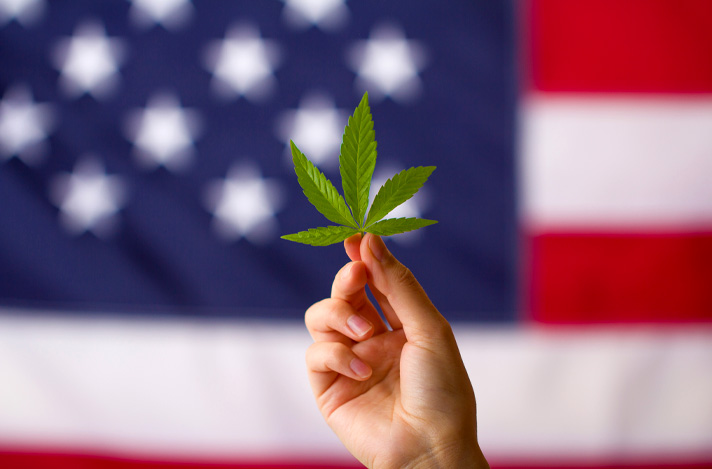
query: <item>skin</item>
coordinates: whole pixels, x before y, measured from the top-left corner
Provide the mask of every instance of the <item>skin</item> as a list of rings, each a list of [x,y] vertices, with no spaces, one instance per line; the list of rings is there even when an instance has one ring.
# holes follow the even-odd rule
[[[352,454],[368,468],[489,468],[477,442],[475,396],[450,325],[433,305],[411,272],[389,252],[380,238],[371,234],[359,235],[346,239],[343,245],[351,261],[338,272],[333,283],[331,297],[314,304],[306,313],[305,322],[314,342],[307,351],[306,358],[309,380],[319,409],[328,424]],[[367,284],[383,313],[386,323],[365,293]]]

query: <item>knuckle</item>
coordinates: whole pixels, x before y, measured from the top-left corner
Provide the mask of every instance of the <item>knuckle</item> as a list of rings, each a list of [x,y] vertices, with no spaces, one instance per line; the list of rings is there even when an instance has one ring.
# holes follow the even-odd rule
[[[345,345],[338,342],[316,342],[307,348],[305,359],[307,364],[310,369],[327,370],[331,370],[335,371],[340,369],[344,363],[348,363],[351,357],[351,350]]]
[[[427,332],[427,337],[436,343],[440,344],[449,343],[454,341],[454,334],[450,324],[443,316],[439,315],[428,325]]]
[[[420,285],[411,271],[411,270],[404,265],[399,263],[394,270],[393,279],[396,283],[402,286],[410,288],[415,287],[420,287]]]
[[[305,361],[310,368],[311,368],[315,361],[317,356],[319,347],[319,343],[315,342],[310,345],[306,350],[305,355]]]
[[[327,298],[316,303],[306,310],[304,320],[307,328],[311,334],[337,331],[343,333],[347,330],[347,319],[352,312],[352,308],[349,303],[339,299]]]
[[[411,271],[407,267],[402,264],[398,264],[396,268],[392,272],[388,283],[389,283],[388,291],[385,291],[387,299],[392,300],[394,295],[399,291],[407,290],[412,291],[416,291],[421,290],[420,284]]]
[[[454,335],[451,324],[442,316],[438,315],[435,322],[434,333],[441,337],[449,337]]]
[[[344,344],[340,343],[334,343],[331,351],[332,361],[333,366],[336,368],[340,365],[346,364],[350,361],[352,357],[352,353],[350,348]]]
[[[324,315],[324,311],[329,309],[330,305],[331,299],[327,298],[319,301],[310,306],[306,311],[304,319],[307,327],[310,330],[317,326],[318,322],[321,321]]]

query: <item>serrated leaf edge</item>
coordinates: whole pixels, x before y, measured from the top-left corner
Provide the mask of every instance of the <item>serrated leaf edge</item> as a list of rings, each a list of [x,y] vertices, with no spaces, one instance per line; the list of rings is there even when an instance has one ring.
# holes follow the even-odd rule
[[[413,217],[406,217],[383,219],[391,211],[415,195],[437,167],[425,166],[411,167],[396,174],[382,185],[369,209],[368,199],[376,158],[376,145],[373,121],[368,104],[368,93],[365,94],[345,127],[339,158],[342,186],[346,200],[338,191],[330,180],[299,150],[294,142],[290,140],[295,172],[305,195],[312,205],[329,220],[339,224],[335,226],[320,227],[281,236],[282,239],[317,246],[325,246],[339,242],[359,232],[364,233],[369,232],[383,237],[411,231],[438,223],[438,221]],[[348,170],[342,159],[348,144],[347,137],[351,137],[351,133],[356,134],[351,143],[356,142],[354,165],[356,174],[354,178],[345,177]],[[410,174],[424,171],[428,172],[413,176],[423,179],[396,197],[397,203],[380,202],[379,196],[391,198],[408,183],[407,179]],[[359,158],[362,140],[367,140],[364,151],[366,164],[365,170],[359,171],[359,164],[363,159]],[[399,228],[389,231],[378,230],[379,225],[395,224],[406,225],[405,229]],[[319,204],[309,195],[311,188],[315,190]],[[355,179],[355,191],[352,184],[349,179]],[[304,182],[311,183],[311,187],[305,188]],[[349,129],[358,127],[353,133]]]
[[[398,218],[394,218],[384,219],[372,224],[372,225],[365,229],[366,232],[381,236],[389,236],[415,230],[438,223],[438,221],[413,217],[400,217]],[[414,226],[411,228],[401,229],[391,232],[392,231],[386,232],[378,230],[379,225],[385,225],[395,223],[395,222],[408,223],[414,223],[418,226]]]
[[[313,228],[295,233],[281,236],[282,239],[314,246],[325,246],[340,242],[353,235],[359,232],[357,229],[341,225],[335,226],[330,226]]]
[[[359,227],[365,226],[364,219],[368,210],[370,189],[377,156],[377,144],[375,137],[374,125],[368,101],[368,93],[365,92],[361,101],[348,121],[343,133],[341,151],[339,158],[342,181],[342,187],[346,201],[350,207],[352,215]]]
[[[306,197],[319,212],[331,221],[342,225],[357,228],[359,227],[355,221],[344,199],[329,179],[301,152],[293,141],[290,141],[294,166],[298,181]],[[318,206],[313,196],[311,198],[309,194],[311,188],[305,187],[306,182],[310,183],[326,204],[326,208]],[[302,171],[304,175],[300,175]]]
[[[409,168],[401,171],[386,181],[379,189],[368,212],[364,226],[366,228],[376,223],[385,217],[393,210],[414,196],[422,187],[436,168],[435,166],[420,166]],[[401,192],[404,187],[408,187],[409,183],[413,185],[407,191]],[[397,203],[388,203],[389,199],[397,198]],[[417,178],[423,180],[416,180],[414,184],[412,180]],[[398,197],[393,196],[400,194]],[[407,179],[411,177],[410,181]]]

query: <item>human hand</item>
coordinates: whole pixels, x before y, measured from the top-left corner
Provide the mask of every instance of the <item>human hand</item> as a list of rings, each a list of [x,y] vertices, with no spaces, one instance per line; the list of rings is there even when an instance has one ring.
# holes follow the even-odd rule
[[[368,233],[363,239],[358,234],[344,241],[345,250],[352,261],[344,266],[335,277],[331,297],[315,304],[306,311],[306,325],[315,343],[309,347],[306,357],[309,380],[319,408],[326,421],[352,454],[369,468],[489,468],[477,442],[475,397],[450,326],[433,305],[410,271],[393,257],[379,237]],[[366,284],[377,301],[391,331],[365,293]]]

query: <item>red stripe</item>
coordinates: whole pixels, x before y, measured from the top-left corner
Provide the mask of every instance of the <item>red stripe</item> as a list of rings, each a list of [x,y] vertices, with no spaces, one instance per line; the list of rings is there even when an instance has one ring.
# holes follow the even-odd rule
[[[531,86],[540,91],[585,92],[712,92],[712,0],[531,0],[528,61],[531,67]]]
[[[32,452],[25,451],[15,452],[7,451],[0,451],[0,468],[25,469],[167,469],[351,469],[364,468],[359,463],[352,464],[340,463],[330,464],[326,462],[315,460],[311,462],[307,461],[265,460],[261,461],[250,460],[220,461],[207,462],[168,458],[160,460],[145,460],[115,456],[95,454],[75,454]]]
[[[642,463],[612,463],[614,462],[596,464],[594,463],[563,463],[554,461],[548,462],[525,464],[506,464],[500,465],[495,463],[490,465],[492,469],[708,469],[712,468],[712,461],[698,462],[660,463],[662,462]]]
[[[712,234],[664,235],[539,234],[529,237],[530,247],[530,310],[534,320],[551,323],[627,322],[680,322],[712,320]]]
[[[296,464],[288,462],[241,462],[205,463],[185,461],[145,461],[116,458],[107,456],[58,454],[0,452],[0,467],[15,469],[171,469],[315,469],[354,469],[364,467],[360,465],[330,465],[323,463],[304,463]],[[618,468],[623,469],[699,469],[712,467],[712,461],[632,463],[594,463],[582,461],[578,463],[553,460],[548,462],[536,460],[528,463],[500,463],[490,461],[492,469],[604,469]]]

